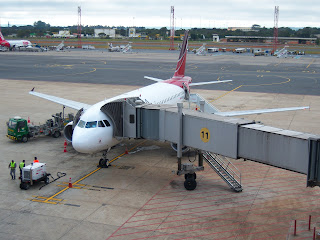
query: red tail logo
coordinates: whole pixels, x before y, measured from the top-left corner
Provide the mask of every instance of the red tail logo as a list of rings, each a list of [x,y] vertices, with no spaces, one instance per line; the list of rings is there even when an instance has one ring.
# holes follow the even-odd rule
[[[176,69],[174,74],[173,77],[184,77],[185,70],[186,58],[187,53],[188,39],[188,31],[185,31],[185,34],[184,39],[180,53],[180,54]]]
[[[0,41],[4,41],[5,40],[1,32],[0,33]]]

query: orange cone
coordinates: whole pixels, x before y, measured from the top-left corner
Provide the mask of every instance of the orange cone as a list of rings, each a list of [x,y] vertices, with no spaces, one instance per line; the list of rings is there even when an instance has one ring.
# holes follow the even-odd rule
[[[67,152],[66,145],[67,147],[67,141],[65,139],[64,146],[64,152]]]
[[[69,188],[72,188],[71,177],[69,180]]]
[[[128,154],[128,150],[126,146],[125,150],[125,154]]]

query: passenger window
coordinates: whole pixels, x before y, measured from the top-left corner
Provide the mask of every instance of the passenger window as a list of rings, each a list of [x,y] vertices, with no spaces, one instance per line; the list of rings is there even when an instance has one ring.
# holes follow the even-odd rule
[[[98,127],[105,127],[104,123],[101,121],[98,122]]]
[[[106,120],[103,120],[103,121],[107,127],[110,127],[110,123]]]
[[[85,124],[86,123],[82,120],[80,120],[78,124],[78,127],[83,128],[84,128]]]
[[[96,128],[97,126],[97,122],[95,121],[91,121],[93,122],[87,122],[86,124],[86,128]]]

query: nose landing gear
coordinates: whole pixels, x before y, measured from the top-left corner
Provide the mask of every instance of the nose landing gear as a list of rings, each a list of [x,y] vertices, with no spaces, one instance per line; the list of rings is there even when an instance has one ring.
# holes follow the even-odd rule
[[[107,168],[111,165],[108,158],[107,159],[107,155],[108,151],[104,151],[102,155],[102,157],[99,161],[99,163],[98,167],[105,168]]]

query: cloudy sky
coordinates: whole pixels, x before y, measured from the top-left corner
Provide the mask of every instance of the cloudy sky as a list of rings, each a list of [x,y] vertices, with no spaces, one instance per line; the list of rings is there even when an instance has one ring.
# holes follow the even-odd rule
[[[320,0],[203,0],[199,1],[195,0],[88,0],[19,0],[0,0],[0,16],[1,26],[14,25],[33,25],[34,22],[40,20],[50,24],[52,26],[64,26],[77,25],[78,17],[78,6],[81,6],[82,14],[82,25],[125,26],[166,27],[170,26],[170,7],[174,5],[175,13],[175,24],[177,29],[195,27],[216,28],[237,27],[246,27],[254,24],[258,24],[269,28],[274,26],[274,7],[279,5],[279,27],[320,27]]]

